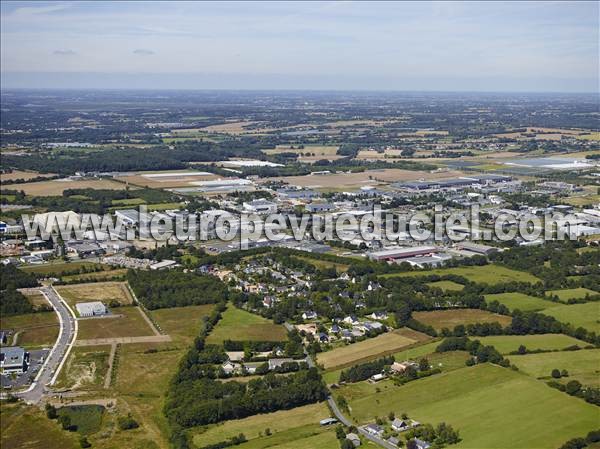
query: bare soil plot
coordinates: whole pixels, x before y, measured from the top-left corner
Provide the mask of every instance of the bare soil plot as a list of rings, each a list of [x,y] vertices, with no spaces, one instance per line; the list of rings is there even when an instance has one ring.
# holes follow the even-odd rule
[[[129,305],[133,303],[133,299],[125,282],[93,282],[88,283],[57,286],[55,287],[58,292],[67,302],[70,306],[74,307],[76,303],[94,301],[100,301],[107,305],[117,303],[121,305]]]
[[[111,348],[108,344],[104,346],[82,347],[74,347],[71,352],[57,380],[57,388],[82,389],[95,389],[102,388],[105,376],[107,375],[109,364],[109,356]]]
[[[270,181],[284,181],[290,184],[305,187],[315,187],[335,188],[344,187],[348,188],[383,183],[400,182],[418,180],[450,179],[465,175],[462,172],[451,170],[435,172],[419,171],[400,169],[383,169],[381,170],[368,170],[364,172],[321,175],[291,176],[285,177],[265,178]]]
[[[143,336],[154,336],[154,332],[143,317],[138,307],[125,306],[113,309],[112,313],[116,316],[84,319],[79,319],[78,324],[79,328],[77,336],[77,340],[87,340],[107,338],[132,337]]]
[[[480,323],[492,323],[497,322],[504,326],[510,324],[512,317],[496,314],[478,309],[454,309],[450,310],[442,310],[423,312],[413,312],[413,318],[422,323],[431,326],[437,330],[444,328],[452,329],[458,325],[464,325]]]
[[[326,369],[338,368],[352,365],[360,362],[390,354],[398,351],[419,341],[404,334],[399,330],[385,333],[376,337],[365,340],[318,354],[317,360],[319,364],[323,364]]]
[[[122,176],[114,178],[123,182],[142,187],[157,188],[164,188],[183,187],[190,186],[192,181],[205,181],[217,179],[219,176],[212,174],[193,174],[193,170],[173,170],[175,171],[151,172],[138,172],[132,175]],[[151,176],[159,174],[162,176]]]
[[[85,189],[83,188],[100,189],[124,190],[126,186],[122,183],[106,179],[86,179],[82,180],[54,180],[20,184],[18,184],[18,190],[23,190],[27,195],[40,196],[58,196],[62,195],[63,191],[69,189]]]

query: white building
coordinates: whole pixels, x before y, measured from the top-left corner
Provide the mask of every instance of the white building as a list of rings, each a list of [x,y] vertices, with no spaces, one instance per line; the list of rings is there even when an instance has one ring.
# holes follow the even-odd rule
[[[103,303],[99,301],[92,301],[94,302],[77,303],[76,306],[77,311],[80,317],[87,317],[106,315],[109,312]]]
[[[244,211],[251,213],[262,214],[271,214],[277,212],[277,204],[271,201],[263,199],[258,199],[248,202],[244,202],[243,207]]]
[[[22,347],[4,347],[0,349],[0,368],[3,373],[16,373],[20,374],[27,370],[27,360],[29,355]]]

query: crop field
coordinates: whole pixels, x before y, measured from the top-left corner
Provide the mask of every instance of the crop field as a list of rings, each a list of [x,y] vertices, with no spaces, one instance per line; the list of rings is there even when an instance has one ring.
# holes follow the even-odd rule
[[[537,311],[558,306],[561,304],[517,292],[510,292],[508,293],[491,294],[485,295],[485,299],[488,304],[493,301],[497,301],[507,307],[512,311],[516,309],[523,311]]]
[[[83,340],[103,338],[133,337],[154,335],[153,331],[149,326],[142,316],[138,307],[126,306],[113,309],[112,314],[120,316],[84,319],[79,320],[79,329],[77,337],[78,340]]]
[[[24,191],[27,195],[40,196],[61,196],[64,190],[71,189],[86,189],[84,188],[97,189],[124,190],[127,185],[112,180],[104,179],[84,179],[80,180],[53,180],[20,184],[18,185],[18,189]]]
[[[428,286],[435,288],[439,288],[443,290],[444,291],[451,291],[449,292],[461,291],[464,289],[464,285],[452,281],[442,280],[444,281],[439,281],[427,283]]]
[[[46,306],[50,306],[49,302],[46,299],[43,294],[39,291],[27,290],[20,291],[34,307],[36,310],[42,307]]]
[[[94,301],[100,301],[108,306],[112,303],[117,303],[121,305],[129,305],[133,303],[133,299],[127,287],[126,282],[93,282],[88,283],[58,286],[54,287],[70,306],[74,307],[76,303]]]
[[[451,371],[436,375],[398,387],[386,380],[373,386],[365,382],[342,387],[336,391],[335,396],[344,395],[351,409],[353,418],[359,423],[373,422],[375,416],[385,416],[392,411],[397,415],[404,413],[421,422],[434,423],[446,422],[459,430],[462,440],[453,448],[494,449],[516,448],[521,449],[552,449],[558,447],[568,439],[583,435],[598,427],[598,410],[595,406],[551,388],[525,374],[488,364],[483,364]]]
[[[328,268],[332,267],[336,269],[337,273],[340,274],[347,271],[350,265],[345,264],[316,259],[309,256],[295,257],[310,263],[320,269]]]
[[[154,319],[160,326],[164,332],[171,336],[175,342],[180,342],[186,347],[190,345],[199,333],[202,317],[209,315],[214,306],[209,304],[207,305],[197,305],[182,307],[167,308],[154,310],[149,312]]]
[[[517,351],[520,345],[524,345],[529,350],[559,350],[576,345],[582,348],[587,346],[588,343],[563,334],[540,334],[538,335],[509,335],[478,337],[472,337],[481,341],[482,344],[494,346],[497,350],[503,354],[509,354],[510,352]]]
[[[64,449],[75,449],[81,447],[78,443],[78,435],[74,433],[63,431],[60,426],[54,421],[49,420],[44,414],[44,412],[34,407],[27,407],[21,404],[11,404],[3,403],[0,407],[0,447],[9,449],[14,448],[41,449],[59,448]]]
[[[551,380],[551,371],[555,369],[564,370],[568,370],[569,376],[560,380],[565,383],[571,380],[577,380],[586,385],[600,387],[600,349],[584,349],[586,350],[556,352],[510,356],[510,360],[522,371],[528,375],[546,380]]]
[[[105,270],[103,271],[71,275],[62,276],[61,279],[65,281],[73,281],[77,280],[82,281],[86,281],[92,279],[105,280],[112,279],[112,278],[125,276],[127,272],[126,267],[121,269]]]
[[[325,369],[340,368],[394,353],[407,346],[418,343],[417,339],[402,335],[402,330],[392,331],[381,335],[318,354],[317,358],[317,362],[324,365]]]
[[[582,327],[591,331],[600,332],[600,302],[587,302],[589,303],[566,305],[562,305],[548,309],[543,311],[544,314],[551,316],[564,323],[569,323],[576,327]]]
[[[242,433],[250,440],[264,436],[265,429],[270,429],[272,433],[282,432],[291,429],[311,425],[318,428],[320,420],[329,417],[330,413],[326,403],[317,403],[286,410],[263,414],[254,415],[243,419],[231,420],[218,424],[196,429],[191,429],[190,432],[194,445],[200,447],[220,442]]]
[[[412,316],[418,321],[424,324],[432,326],[435,330],[440,330],[443,328],[447,328],[451,330],[458,325],[464,325],[480,323],[492,323],[497,322],[504,326],[510,324],[511,317],[497,314],[478,309],[452,309],[450,310],[441,310],[421,312],[414,312]]]
[[[0,317],[0,328],[4,330],[12,330],[13,334],[10,338],[13,338],[16,334],[16,344],[28,348],[51,347],[54,343],[59,333],[59,324],[57,316],[53,310],[48,312],[39,312],[35,313],[11,316],[4,316]]]
[[[108,361],[111,347],[108,345],[102,346],[80,347],[74,346],[67,360],[58,377],[56,386],[59,388],[80,389],[95,389],[102,388],[104,380],[108,370]]]
[[[587,295],[592,296],[596,296],[600,295],[600,293],[594,291],[589,289],[580,287],[580,288],[567,289],[555,290],[546,291],[546,295],[551,296],[558,296],[559,300],[565,302],[571,299],[584,299]]]
[[[388,274],[381,277],[423,276],[427,275],[436,274],[441,276],[451,274],[461,276],[466,278],[473,282],[480,283],[486,283],[492,285],[514,281],[521,282],[536,283],[541,281],[538,278],[526,272],[511,269],[496,265],[490,265],[467,267],[461,267],[408,272]]]
[[[287,338],[287,333],[282,325],[276,325],[264,318],[229,305],[223,314],[222,318],[207,338],[207,344],[218,344],[228,339],[232,340],[249,341],[285,341]]]
[[[296,449],[300,448],[305,449],[338,449],[340,444],[336,437],[334,430],[331,427],[327,428],[312,425],[298,427],[273,434],[267,437],[258,438],[237,446],[240,449]],[[371,447],[369,444],[365,447]]]

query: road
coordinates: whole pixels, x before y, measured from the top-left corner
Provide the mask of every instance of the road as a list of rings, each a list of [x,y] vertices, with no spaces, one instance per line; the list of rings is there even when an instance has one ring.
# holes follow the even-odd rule
[[[28,389],[20,393],[15,393],[15,395],[30,403],[39,403],[46,392],[46,386],[53,383],[56,379],[57,371],[62,364],[76,336],[77,327],[76,320],[71,311],[57,293],[51,286],[39,288],[41,292],[50,303],[59,317],[60,327],[60,331],[59,336],[54,345],[44,364],[38,373],[34,381]]]
[[[342,412],[337,405],[333,397],[329,394],[327,401],[335,417],[344,425],[348,427],[354,425]],[[357,427],[357,431],[367,439],[387,449],[398,449],[398,448],[385,440],[369,433],[361,427]],[[311,356],[307,353],[305,348],[306,362],[309,367],[315,367],[316,365]],[[294,329],[293,325],[287,322],[284,322],[284,326],[288,332]]]

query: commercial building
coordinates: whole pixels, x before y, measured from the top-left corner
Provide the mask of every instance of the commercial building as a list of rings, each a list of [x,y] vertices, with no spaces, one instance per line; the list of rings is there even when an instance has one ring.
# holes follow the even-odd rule
[[[273,202],[266,200],[262,199],[259,199],[248,202],[244,202],[243,207],[244,211],[251,213],[262,214],[271,214],[277,212],[277,204]]]
[[[89,317],[107,315],[108,311],[106,307],[102,302],[98,301],[92,301],[94,302],[76,303],[76,309],[80,317]]]
[[[22,347],[4,347],[0,349],[0,368],[3,374],[11,373],[15,373],[19,374],[27,371],[29,355]]]

